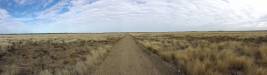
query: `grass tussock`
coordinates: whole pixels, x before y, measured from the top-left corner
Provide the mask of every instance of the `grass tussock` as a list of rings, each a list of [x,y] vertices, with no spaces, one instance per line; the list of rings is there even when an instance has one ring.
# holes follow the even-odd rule
[[[165,60],[175,65],[179,68],[183,70],[186,75],[267,75],[267,36],[266,32],[187,32],[183,33],[132,33],[138,40],[142,44],[147,48],[160,56]]]
[[[100,63],[100,62],[105,56],[109,51],[113,43],[119,39],[120,35],[96,34],[66,34],[56,35],[51,34],[47,35],[0,35],[0,75],[88,75],[92,71],[94,67]]]

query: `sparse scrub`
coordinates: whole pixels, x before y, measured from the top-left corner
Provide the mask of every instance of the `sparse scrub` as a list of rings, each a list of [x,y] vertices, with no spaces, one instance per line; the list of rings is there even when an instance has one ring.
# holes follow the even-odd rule
[[[185,32],[183,33],[132,33],[138,40],[142,44],[148,49],[162,57],[165,60],[177,66],[177,68],[183,69],[185,74],[190,75],[267,75],[267,36],[266,32]]]
[[[106,55],[113,44],[115,42],[122,36],[118,34],[60,34],[57,35],[53,34],[48,34],[46,35],[1,35],[0,38],[0,74],[3,75],[88,75],[92,71],[94,67],[100,63]]]

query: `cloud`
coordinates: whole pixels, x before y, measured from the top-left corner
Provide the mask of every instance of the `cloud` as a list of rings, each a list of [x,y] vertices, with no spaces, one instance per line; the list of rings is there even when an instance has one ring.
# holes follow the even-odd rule
[[[253,0],[61,0],[54,5],[47,9],[34,13],[37,16],[33,18],[19,18],[13,17],[11,22],[22,25],[27,25],[24,27],[19,27],[32,32],[101,32],[142,31],[191,31],[198,30],[202,31],[211,30],[249,30],[266,29],[267,19],[263,18],[267,13],[267,11],[263,7],[267,6],[267,2],[263,0],[251,1]],[[50,0],[46,0],[46,3],[52,2]]]
[[[70,4],[69,5],[70,0],[63,0],[59,2],[52,7],[44,10],[41,12],[34,13],[39,16],[35,17],[38,19],[47,19],[48,17],[48,19],[52,17],[54,17],[58,15],[59,15],[59,13],[62,9],[66,7],[67,9],[68,7]]]
[[[56,0],[14,0],[14,1],[16,4],[21,6],[22,4],[22,6],[25,5],[29,5],[38,3],[42,5],[44,6],[42,7],[46,7],[47,6],[54,1]]]
[[[31,2],[31,0],[16,0],[14,1],[18,4],[25,4],[27,2]]]
[[[12,18],[8,13],[6,10],[2,9],[0,9],[0,34],[7,33],[18,33],[29,32],[26,27],[26,25],[24,25],[24,23],[14,20]]]
[[[2,9],[0,9],[0,20],[2,20],[9,17],[8,12],[6,10]]]
[[[242,25],[238,25],[232,26],[236,23],[246,22],[256,18],[258,16],[251,16],[249,10],[251,9],[241,8],[246,5],[239,5],[228,3],[224,1],[218,0],[206,0],[198,1],[176,0],[100,0],[90,4],[85,1],[89,0],[80,0],[76,1],[72,1],[73,5],[68,12],[57,16],[54,23],[52,27],[56,29],[62,25],[72,32],[78,30],[91,31],[99,30],[103,29],[109,31],[172,31],[195,30],[219,30],[223,28],[226,29],[232,29],[232,27],[242,27]]]
[[[159,2],[151,3],[147,4],[143,2],[144,3],[140,3],[141,0],[138,3],[131,1],[120,0],[100,1],[101,0],[86,4],[82,4],[88,2],[75,2],[71,1],[74,3],[72,7],[69,7],[70,11],[63,14],[57,15],[54,19],[55,22],[50,23],[51,27],[55,30],[60,27],[64,26],[67,31],[75,32],[75,31],[79,30],[83,32],[94,31],[92,32],[101,31],[153,31],[165,31],[162,28],[172,29],[172,26],[170,22],[174,22],[177,21],[170,16],[175,15],[175,11],[172,10],[167,7],[171,6],[170,7],[177,4],[174,3],[170,4],[162,4]],[[156,6],[160,8],[159,9],[155,8],[152,7]],[[166,11],[161,11],[161,9],[165,9],[166,7]],[[86,1],[88,0],[83,0]]]

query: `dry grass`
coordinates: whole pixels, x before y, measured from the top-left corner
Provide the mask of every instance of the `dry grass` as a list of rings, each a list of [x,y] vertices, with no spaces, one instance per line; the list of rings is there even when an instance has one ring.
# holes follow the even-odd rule
[[[188,75],[267,75],[267,32],[186,32],[184,33],[132,33],[138,40],[142,44],[147,48],[160,56],[165,60],[178,66],[176,67],[184,70],[184,73]]]
[[[98,65],[108,52],[114,42],[118,40],[122,36],[118,34],[56,34],[58,35],[52,34],[48,34],[46,35],[0,35],[0,74],[3,75],[88,75],[93,69],[96,65]]]

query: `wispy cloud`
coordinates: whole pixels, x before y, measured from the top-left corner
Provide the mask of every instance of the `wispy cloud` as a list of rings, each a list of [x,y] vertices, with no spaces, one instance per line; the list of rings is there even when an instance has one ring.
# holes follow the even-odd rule
[[[2,9],[0,9],[0,34],[5,33],[18,33],[31,32],[27,30],[29,29],[24,25],[25,24],[19,21],[13,20],[12,16],[10,16],[6,10]]]
[[[15,0],[16,3],[22,5],[20,4],[25,4],[26,2],[30,3],[32,1],[30,0]]]
[[[267,11],[263,9],[267,6],[267,2],[263,0],[200,0],[61,0],[52,6],[39,12],[32,13],[37,16],[30,18],[21,18],[19,19],[15,17],[9,18],[16,22],[23,24],[20,25],[26,25],[25,30],[29,30],[31,32],[101,32],[124,31],[171,31],[204,30],[248,30],[263,29],[267,29],[267,19],[262,17],[267,16]],[[43,0],[48,4],[54,1],[48,0]],[[0,23],[1,28],[5,28],[8,23],[4,25]],[[31,2],[30,0],[25,2]]]

